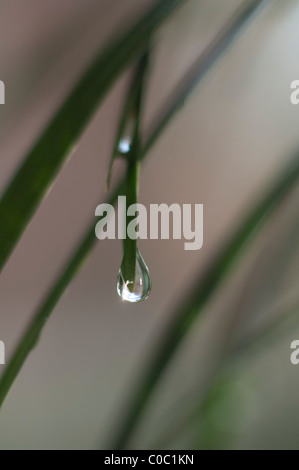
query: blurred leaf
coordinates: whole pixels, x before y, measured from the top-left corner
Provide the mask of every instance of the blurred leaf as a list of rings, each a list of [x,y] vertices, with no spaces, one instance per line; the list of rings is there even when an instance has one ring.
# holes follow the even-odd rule
[[[189,409],[182,413],[178,419],[171,425],[167,431],[157,437],[154,443],[147,447],[162,449],[173,448],[173,444],[181,437],[187,436],[190,441],[190,448],[201,450],[222,450],[230,448],[238,435],[243,433],[247,426],[251,423],[255,413],[255,408],[254,389],[250,383],[241,378],[236,377],[236,370],[221,369],[208,386],[203,397],[198,400],[198,391],[190,391],[189,395],[185,396],[184,400],[190,404]],[[167,412],[174,413],[176,408],[180,408],[180,402],[172,406],[172,409]]]
[[[27,156],[7,188],[0,202],[0,270],[2,269],[19,238],[62,165],[94,113],[117,78],[125,69],[146,47],[153,33],[179,5],[187,0],[160,0],[125,34],[118,40],[104,50],[87,71],[68,98],[58,111],[42,135]]]
[[[214,359],[209,368],[209,373],[203,384],[193,387],[181,398],[165,412],[165,416],[174,416],[175,418],[156,438],[150,448],[164,448],[170,445],[187,430],[199,428],[200,441],[200,448],[205,449],[210,448],[219,436],[219,431],[205,419],[206,406],[217,404],[217,400],[222,401],[214,392],[215,386],[217,391],[219,380],[221,384],[223,372],[229,371],[232,376],[236,376],[238,371],[247,367],[244,361],[248,364],[248,360],[272,346],[274,342],[285,336],[298,327],[299,301],[298,289],[288,293],[274,303],[271,295],[272,304],[258,313],[258,317],[265,318],[258,325],[236,335],[236,326],[239,322],[244,329],[244,319],[242,315],[245,303],[247,307],[248,300],[257,296],[256,288],[262,291],[263,283],[268,287],[269,280],[263,271],[259,273],[261,254],[272,257],[268,261],[267,271],[272,272],[273,276],[270,281],[273,291],[278,291],[279,279],[283,279],[293,260],[298,247],[298,230],[299,224],[295,205],[291,215],[294,220],[290,221],[288,206],[284,203],[281,211],[276,211],[274,219],[268,226],[264,234],[266,248],[270,251],[265,254],[265,248],[263,244],[256,254],[256,258],[244,280],[244,288],[239,291],[237,301],[232,305],[228,305],[221,315],[224,320],[223,324],[217,326],[221,329],[221,338],[217,337],[217,341],[211,344]],[[248,314],[251,319],[256,312],[256,304],[250,304]],[[272,235],[280,241],[273,247],[268,238]],[[223,433],[219,442],[223,445],[224,441],[230,435]],[[283,223],[280,232],[276,229],[281,221],[286,222],[285,214],[289,223]],[[257,282],[252,289],[251,282],[257,277]],[[283,237],[281,231],[285,232]]]
[[[231,374],[221,375],[211,388],[201,410],[198,414],[195,424],[195,432],[197,435],[194,443],[195,447],[205,450],[220,450],[229,449],[239,434],[241,434],[251,421],[254,414],[254,397],[251,388],[248,383],[238,380]]]
[[[179,111],[195,88],[198,84],[205,76],[219,59],[223,56],[234,43],[244,29],[253,19],[258,13],[262,7],[265,7],[270,0],[245,0],[220,31],[195,63],[179,86],[174,92],[169,107],[165,106],[162,115],[159,126],[155,126],[145,147],[145,151],[148,151],[152,145],[163,132],[169,121],[177,111]],[[177,100],[176,96],[182,96]]]
[[[265,349],[265,345],[268,347],[272,346],[273,342],[279,340],[283,335],[287,334],[296,327],[299,314],[299,298],[297,294],[294,299],[286,301],[284,306],[272,312],[270,318],[252,332],[248,333],[229,351],[224,354],[221,362],[219,361],[207,380],[205,380],[204,391],[201,384],[199,389],[193,388],[168,409],[165,413],[166,416],[175,416],[173,422],[164,429],[161,433],[156,436],[154,441],[148,448],[165,449],[187,430],[194,428],[199,429],[200,441],[200,445],[197,444],[196,448],[206,449],[211,447],[216,439],[217,441],[218,434],[206,419],[205,414],[210,409],[218,405],[218,401],[222,401],[221,389],[223,381],[226,383],[228,373],[231,381],[235,377],[238,370],[244,370],[244,361],[249,359],[249,354],[254,353],[259,353]],[[187,409],[182,405],[188,403]],[[183,410],[177,415],[177,410]]]
[[[125,447],[158,381],[181,342],[212,296],[225,279],[233,267],[240,259],[245,249],[260,229],[298,182],[299,178],[299,154],[297,154],[281,174],[271,189],[256,204],[253,209],[240,225],[220,251],[208,265],[204,272],[200,271],[197,281],[191,290],[187,292],[183,300],[180,304],[160,341],[160,346],[156,346],[155,357],[146,369],[140,384],[133,398],[131,406],[126,405],[127,415],[123,425],[119,429],[119,433],[113,446],[117,450]]]
[[[299,298],[287,302],[287,304],[272,314],[269,318],[251,332],[244,336],[231,351],[230,356],[230,360],[238,360],[258,346],[262,349],[263,348],[277,339],[281,337],[282,333],[286,334],[288,332],[293,330],[294,326],[298,326],[297,321],[299,317]]]

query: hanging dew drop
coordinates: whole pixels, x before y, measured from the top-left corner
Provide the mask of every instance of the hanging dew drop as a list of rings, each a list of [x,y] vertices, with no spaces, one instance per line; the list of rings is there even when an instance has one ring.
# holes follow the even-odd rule
[[[136,259],[135,280],[125,280],[122,273],[121,268],[119,271],[117,283],[117,291],[122,300],[133,303],[141,302],[147,299],[151,291],[151,280],[148,268],[145,263],[141,255],[137,249]]]

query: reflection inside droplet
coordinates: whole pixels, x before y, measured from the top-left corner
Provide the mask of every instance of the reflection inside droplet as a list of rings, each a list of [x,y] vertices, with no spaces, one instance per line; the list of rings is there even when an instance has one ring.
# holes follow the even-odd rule
[[[135,280],[125,280],[122,273],[121,268],[119,271],[117,283],[117,291],[122,300],[127,301],[132,303],[136,303],[141,302],[147,299],[151,291],[151,280],[148,268],[145,263],[139,251],[137,251],[136,260],[135,276]]]

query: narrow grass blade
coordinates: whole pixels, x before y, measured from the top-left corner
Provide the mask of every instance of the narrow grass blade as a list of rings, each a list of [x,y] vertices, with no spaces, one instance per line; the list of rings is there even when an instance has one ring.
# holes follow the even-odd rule
[[[127,157],[126,199],[127,207],[138,203],[138,192],[139,166],[142,149],[141,145],[142,141],[141,129],[142,125],[142,115],[147,74],[149,61],[149,52],[147,51],[142,58],[139,65],[135,85],[136,93],[132,111],[133,111],[135,121],[132,139],[132,145]],[[124,254],[121,266],[121,271],[125,282],[129,282],[128,287],[133,293],[134,289],[136,264],[137,248],[137,240],[126,237],[123,244]],[[126,215],[126,227],[128,227],[129,223],[136,217]]]
[[[11,359],[5,369],[0,381],[0,407],[1,407],[7,394],[19,372],[30,352],[36,345],[40,335],[48,319],[61,297],[67,287],[76,274],[82,264],[96,242],[94,224],[92,224],[79,245],[77,249],[72,255],[61,274],[53,285],[38,309],[35,313],[31,322],[28,326]],[[108,203],[115,204],[119,193],[124,191],[124,184],[121,184],[115,192],[109,197]]]
[[[94,233],[95,222],[91,220],[91,224],[76,251],[73,253],[58,279],[50,289],[48,294],[33,317],[32,321],[26,330],[12,357],[0,381],[0,406],[2,405],[7,394],[40,334],[45,324],[66,288],[76,274],[80,266],[91,250],[97,240]],[[197,66],[192,68],[191,72],[187,74],[187,78],[179,88],[175,97],[174,103],[170,105],[166,113],[161,113],[161,118],[157,119],[158,123],[154,128],[143,150],[141,157],[145,157],[161,134],[161,129],[165,128],[177,111],[182,105],[190,94],[189,87],[192,91],[217,60],[227,49],[219,46],[223,40],[228,47],[232,42],[226,39],[235,31],[235,38],[256,10],[250,11],[248,15],[243,16],[243,22],[240,22],[239,15],[219,37],[212,47],[196,61]],[[134,410],[130,408],[131,416],[121,430],[123,435],[118,437],[118,443],[125,444],[124,429],[128,431],[128,438],[134,426],[154,387],[152,370],[146,381],[152,382],[147,394],[143,393],[144,384],[139,392],[140,398],[136,399]],[[114,204],[119,194],[123,194],[125,190],[125,182],[123,179],[106,203]],[[268,1],[254,2],[257,8]],[[244,8],[248,13],[248,1]],[[160,375],[155,372],[156,381]],[[238,29],[235,28],[238,23]],[[239,14],[243,15],[243,11]]]
[[[132,119],[132,110],[134,103],[136,99],[136,95],[138,88],[136,88],[136,84],[138,84],[138,77],[135,75],[127,95],[124,107],[122,113],[117,132],[114,147],[111,156],[109,164],[106,185],[107,192],[109,190],[111,179],[113,166],[115,158],[119,155],[119,148],[121,139],[124,137],[125,131],[129,124]],[[132,142],[128,142],[129,147]]]
[[[154,32],[179,5],[183,4],[187,0],[159,0],[131,30],[110,46],[96,59],[65,102],[56,114],[38,141],[29,153],[7,188],[0,202],[0,270],[2,269],[18,240],[65,160],[92,116],[121,72],[144,50]]]

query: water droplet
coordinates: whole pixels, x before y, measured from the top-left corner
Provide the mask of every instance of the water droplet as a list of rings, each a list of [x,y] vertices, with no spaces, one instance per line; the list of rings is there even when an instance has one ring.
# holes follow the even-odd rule
[[[127,301],[132,303],[136,303],[141,302],[147,299],[151,291],[151,280],[148,268],[145,263],[141,255],[137,249],[136,263],[135,276],[135,280],[125,280],[122,273],[121,268],[118,275],[117,286],[117,291],[122,300]]]
[[[122,130],[122,134],[118,144],[118,153],[121,155],[127,155],[131,150],[134,132],[135,131],[136,119],[134,114],[131,114],[127,119],[124,127]]]
[[[122,155],[125,155],[130,152],[131,148],[131,139],[128,137],[123,137],[119,142],[118,148],[118,152]]]

